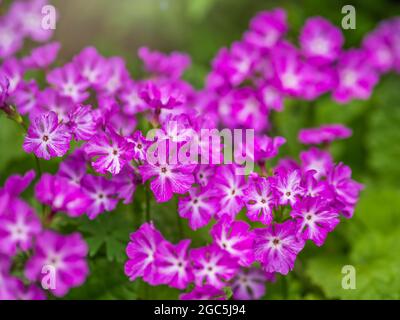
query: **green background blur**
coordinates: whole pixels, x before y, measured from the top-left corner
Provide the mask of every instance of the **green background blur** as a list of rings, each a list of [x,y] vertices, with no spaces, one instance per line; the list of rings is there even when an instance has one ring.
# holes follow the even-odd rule
[[[287,100],[284,112],[275,114],[273,119],[277,134],[285,136],[289,141],[280,154],[297,158],[302,147],[296,141],[297,132],[301,127],[330,123],[343,123],[353,129],[353,136],[348,140],[335,142],[332,151],[337,162],[343,161],[353,169],[354,179],[366,184],[353,219],[343,221],[329,237],[325,245],[319,248],[309,242],[299,257],[294,271],[285,278],[279,276],[276,283],[267,285],[266,299],[288,298],[293,299],[400,299],[400,74],[388,74],[383,76],[369,101],[353,101],[346,105],[337,105],[327,95],[312,103]],[[299,1],[231,0],[53,0],[60,16],[54,40],[62,42],[59,64],[65,62],[87,45],[94,45],[103,55],[122,55],[134,77],[140,77],[142,70],[136,54],[139,47],[144,45],[164,51],[178,50],[187,52],[192,56],[193,66],[185,75],[185,79],[201,88],[211,60],[219,48],[240,39],[250,20],[258,11],[281,6],[287,10],[290,29],[288,37],[296,43],[300,28],[309,16],[322,15],[340,27],[342,17],[341,8],[346,4],[355,5],[357,29],[343,31],[346,37],[346,47],[357,47],[366,33],[374,28],[380,21],[400,14],[400,4],[395,1],[327,1],[309,0]],[[163,287],[152,288],[138,281],[131,284],[123,274],[124,250],[130,233],[143,221],[143,195],[139,189],[132,206],[119,206],[116,212],[104,215],[92,222],[82,218],[73,220],[60,219],[58,227],[66,231],[81,230],[90,246],[92,275],[83,287],[72,290],[66,298],[113,299],[177,298],[179,291]],[[21,151],[22,135],[14,124],[0,117],[0,170],[2,182],[11,173],[24,171],[33,167],[33,160]],[[153,205],[152,210],[157,225],[170,241],[178,240],[176,221],[176,199],[167,205]],[[346,265],[353,265],[356,271],[356,290],[342,289],[342,268]],[[211,241],[206,230],[191,232],[183,221],[185,235],[194,239],[194,245]],[[57,169],[57,163],[44,163],[46,170],[53,172]]]

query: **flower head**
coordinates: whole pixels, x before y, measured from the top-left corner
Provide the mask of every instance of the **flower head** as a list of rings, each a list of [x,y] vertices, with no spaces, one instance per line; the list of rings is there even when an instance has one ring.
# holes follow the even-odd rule
[[[24,150],[29,153],[33,153],[38,157],[48,160],[53,157],[60,157],[66,154],[69,148],[71,139],[71,135],[66,125],[59,123],[57,115],[55,112],[50,111],[49,113],[45,113],[36,118],[29,128],[23,145]]]
[[[37,237],[33,255],[28,261],[25,267],[25,274],[26,278],[32,281],[41,281],[48,274],[42,270],[49,270],[49,268],[54,268],[56,285],[54,289],[50,288],[49,290],[58,297],[66,295],[71,288],[82,285],[85,281],[88,275],[89,271],[86,259],[88,252],[88,246],[79,233],[76,233],[66,236],[58,234],[52,231],[45,231]]]

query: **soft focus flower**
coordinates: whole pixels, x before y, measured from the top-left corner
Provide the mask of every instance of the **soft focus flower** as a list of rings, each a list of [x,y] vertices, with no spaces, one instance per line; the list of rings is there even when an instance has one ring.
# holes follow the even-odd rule
[[[181,294],[179,298],[182,300],[226,300],[226,296],[223,290],[219,289],[216,288],[210,285],[206,285],[202,286],[198,286],[194,288],[191,292],[187,293]]]
[[[323,125],[317,128],[309,128],[300,130],[298,137],[299,141],[304,144],[327,144],[339,139],[346,139],[352,135],[352,130],[340,124],[331,124],[327,125]]]
[[[176,86],[172,84],[168,83],[159,84],[152,81],[150,81],[145,85],[143,86],[140,93],[140,97],[147,103],[149,107],[157,109],[165,108],[168,109],[178,106],[185,102],[185,98],[182,91]]]
[[[49,289],[53,294],[59,297],[66,295],[71,288],[82,285],[85,281],[89,273],[89,271],[86,259],[88,252],[88,246],[79,233],[76,233],[66,236],[58,234],[52,231],[45,231],[37,237],[33,256],[28,261],[25,267],[25,274],[26,278],[32,281],[37,281],[41,282],[43,278],[47,275],[47,272],[43,272],[44,268],[54,268],[56,285],[54,289]]]
[[[143,277],[143,280],[151,284],[156,283],[157,274],[155,260],[155,256],[157,248],[163,241],[165,241],[160,232],[156,229],[152,223],[145,223],[135,232],[130,235],[130,241],[126,249],[126,252],[128,256],[128,260],[125,265],[125,273],[132,282],[138,277]]]
[[[26,251],[32,247],[34,237],[35,237],[41,232],[41,224],[35,212],[28,205],[21,201],[13,201],[5,214],[0,215],[0,253],[10,256],[14,256],[19,250]]]
[[[96,134],[96,124],[94,120],[94,117],[91,111],[91,106],[78,104],[69,114],[69,118],[68,127],[70,128],[71,132],[77,141],[82,140],[86,141]]]
[[[44,69],[50,66],[56,59],[61,46],[59,42],[53,42],[34,49],[31,51],[30,55],[24,58],[22,62],[25,68],[30,69]]]
[[[308,19],[303,27],[300,37],[300,41],[302,53],[314,63],[319,64],[329,63],[335,61],[339,55],[344,42],[344,38],[339,28],[335,26],[327,20],[321,17],[314,17]]]
[[[259,269],[255,268],[251,268],[247,270],[243,269],[240,270],[232,281],[233,298],[236,300],[257,300],[264,296],[266,289],[265,290],[266,285],[267,277],[265,272]]]
[[[88,196],[82,192],[80,187],[72,183],[65,178],[58,176],[53,176],[45,172],[35,187],[35,194],[38,200],[44,204],[50,206],[53,212],[63,212],[72,217],[76,217],[85,213],[90,204],[90,200]]]
[[[48,160],[53,157],[60,157],[66,154],[69,148],[71,139],[71,135],[66,125],[59,123],[57,114],[51,111],[51,112],[42,114],[42,115],[36,118],[29,128],[23,145],[24,150],[29,153],[33,153],[38,157]]]

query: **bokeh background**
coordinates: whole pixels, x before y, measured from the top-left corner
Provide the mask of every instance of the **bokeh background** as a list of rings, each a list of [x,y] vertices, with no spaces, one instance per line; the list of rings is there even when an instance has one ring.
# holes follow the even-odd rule
[[[301,127],[329,123],[343,123],[353,129],[353,136],[348,140],[335,142],[332,151],[336,161],[343,161],[353,169],[354,179],[366,184],[353,219],[343,221],[329,237],[325,245],[319,249],[310,242],[300,255],[294,271],[286,279],[278,277],[277,282],[268,285],[266,299],[400,299],[400,74],[385,74],[368,101],[355,101],[345,105],[338,105],[326,95],[309,106],[308,102],[287,101],[284,112],[277,114],[274,120],[278,134],[286,137],[288,141],[281,154],[297,157],[301,147],[295,139]],[[137,55],[137,49],[143,45],[163,51],[179,50],[191,54],[193,64],[184,78],[200,88],[209,69],[211,60],[221,46],[228,46],[234,41],[240,39],[250,20],[258,11],[278,7],[286,8],[290,28],[289,39],[296,43],[302,25],[309,16],[322,15],[340,27],[342,17],[341,8],[347,3],[356,7],[356,30],[343,30],[346,40],[346,47],[359,47],[363,36],[383,20],[400,14],[400,2],[385,0],[340,1],[302,0],[286,1],[258,0],[56,0],[51,1],[60,13],[54,40],[62,42],[59,63],[67,61],[87,45],[94,45],[104,56],[119,55],[124,57],[134,77],[141,77],[142,71]],[[138,281],[131,284],[123,274],[124,250],[129,234],[140,221],[135,221],[129,226],[114,213],[91,222],[77,221],[64,227],[82,231],[91,246],[91,255],[97,258],[90,262],[92,274],[85,285],[71,291],[67,298],[131,299],[140,298],[177,298],[179,292],[165,287],[152,288]],[[12,172],[22,172],[32,164],[20,147],[22,143],[22,136],[14,124],[1,117],[0,122],[0,172],[2,181]],[[176,224],[168,220],[177,203],[153,207],[153,213],[163,233],[172,240],[177,240]],[[342,289],[342,268],[347,264],[356,268],[356,290]],[[207,240],[207,231],[189,233],[195,242]],[[134,206],[117,208],[121,212],[140,210],[140,201],[135,201]],[[49,171],[55,171],[55,163],[47,165]]]

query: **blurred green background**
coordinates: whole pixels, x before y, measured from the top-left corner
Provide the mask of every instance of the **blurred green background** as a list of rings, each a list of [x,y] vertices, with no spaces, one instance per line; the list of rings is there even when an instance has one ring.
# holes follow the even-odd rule
[[[293,299],[400,299],[400,74],[388,74],[383,76],[369,101],[353,101],[346,105],[337,105],[327,95],[312,103],[287,100],[284,112],[274,116],[277,133],[286,137],[288,141],[281,154],[297,157],[301,147],[296,140],[298,130],[305,126],[329,123],[342,123],[352,128],[354,133],[350,139],[334,143],[332,151],[337,162],[343,161],[353,169],[354,178],[365,184],[354,218],[342,222],[321,249],[309,242],[299,257],[295,269],[286,279],[280,276],[275,284],[268,284],[266,299],[288,298]],[[358,47],[366,33],[374,28],[379,21],[400,14],[400,2],[387,0],[339,1],[297,0],[289,1],[241,0],[53,0],[60,16],[54,40],[62,42],[60,63],[67,61],[87,45],[94,45],[104,56],[119,55],[125,58],[134,77],[143,74],[136,52],[139,47],[144,45],[164,51],[178,50],[187,52],[192,56],[193,65],[184,77],[197,87],[201,87],[213,57],[219,48],[240,39],[250,20],[258,11],[278,7],[287,9],[290,30],[288,37],[296,43],[300,28],[308,17],[318,15],[324,16],[339,26],[342,18],[341,9],[344,4],[354,4],[357,15],[357,26],[355,30],[345,30],[346,47]],[[117,211],[103,216],[91,223],[86,220],[60,221],[60,227],[70,231],[78,228],[83,232],[91,247],[91,276],[83,287],[72,290],[67,298],[127,298],[177,298],[178,291],[162,287],[152,288],[137,281],[130,284],[123,273],[124,251],[130,232],[141,223],[143,195],[140,190],[132,206],[119,206]],[[33,161],[21,150],[22,135],[14,124],[0,117],[0,169],[2,182],[11,172],[21,172],[33,166]],[[154,205],[152,209],[158,227],[172,242],[178,239],[175,219],[176,201],[165,205]],[[356,270],[356,290],[344,290],[341,285],[343,276],[341,272],[343,265],[353,265]],[[192,232],[184,225],[184,233],[194,239],[194,244],[209,241],[207,230]],[[46,165],[48,171],[55,171],[57,167],[55,163]],[[132,212],[138,212],[138,218],[131,221]]]

